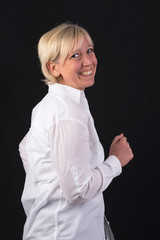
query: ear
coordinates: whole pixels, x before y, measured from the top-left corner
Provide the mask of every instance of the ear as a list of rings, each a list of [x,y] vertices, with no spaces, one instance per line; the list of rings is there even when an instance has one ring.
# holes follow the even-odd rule
[[[51,61],[50,60],[47,64],[47,66],[50,71],[54,76],[54,77],[58,77],[60,74],[58,70],[57,69],[57,64],[55,62]]]

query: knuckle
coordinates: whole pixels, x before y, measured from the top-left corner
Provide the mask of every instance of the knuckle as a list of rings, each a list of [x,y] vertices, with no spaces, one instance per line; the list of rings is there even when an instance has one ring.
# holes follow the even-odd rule
[[[122,141],[121,144],[122,146],[126,146],[126,142],[124,141]]]
[[[131,151],[130,155],[131,159],[133,159],[134,155],[132,151]]]
[[[127,138],[125,137],[123,137],[123,141],[126,142],[127,140]]]

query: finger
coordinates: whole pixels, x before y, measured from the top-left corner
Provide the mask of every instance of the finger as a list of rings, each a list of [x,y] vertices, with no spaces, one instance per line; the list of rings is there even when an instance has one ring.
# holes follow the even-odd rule
[[[120,141],[120,139],[125,135],[123,133],[119,135],[114,138],[112,144],[114,144]]]
[[[124,135],[120,140],[121,142],[126,143],[127,141],[127,139]]]

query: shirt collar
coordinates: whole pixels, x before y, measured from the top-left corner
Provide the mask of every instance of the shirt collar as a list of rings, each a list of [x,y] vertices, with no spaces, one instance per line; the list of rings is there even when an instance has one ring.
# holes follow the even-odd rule
[[[80,104],[81,100],[81,99],[85,98],[85,94],[84,91],[62,84],[56,83],[52,85],[49,85],[49,90],[47,91],[55,93],[62,96],[66,96],[68,98],[72,101],[76,103],[76,104]]]

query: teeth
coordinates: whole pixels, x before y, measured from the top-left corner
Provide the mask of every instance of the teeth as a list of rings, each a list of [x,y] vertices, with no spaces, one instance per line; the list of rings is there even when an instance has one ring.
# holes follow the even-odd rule
[[[81,75],[85,75],[86,76],[91,74],[92,72],[92,70],[91,70],[89,71],[88,71],[80,73]]]

